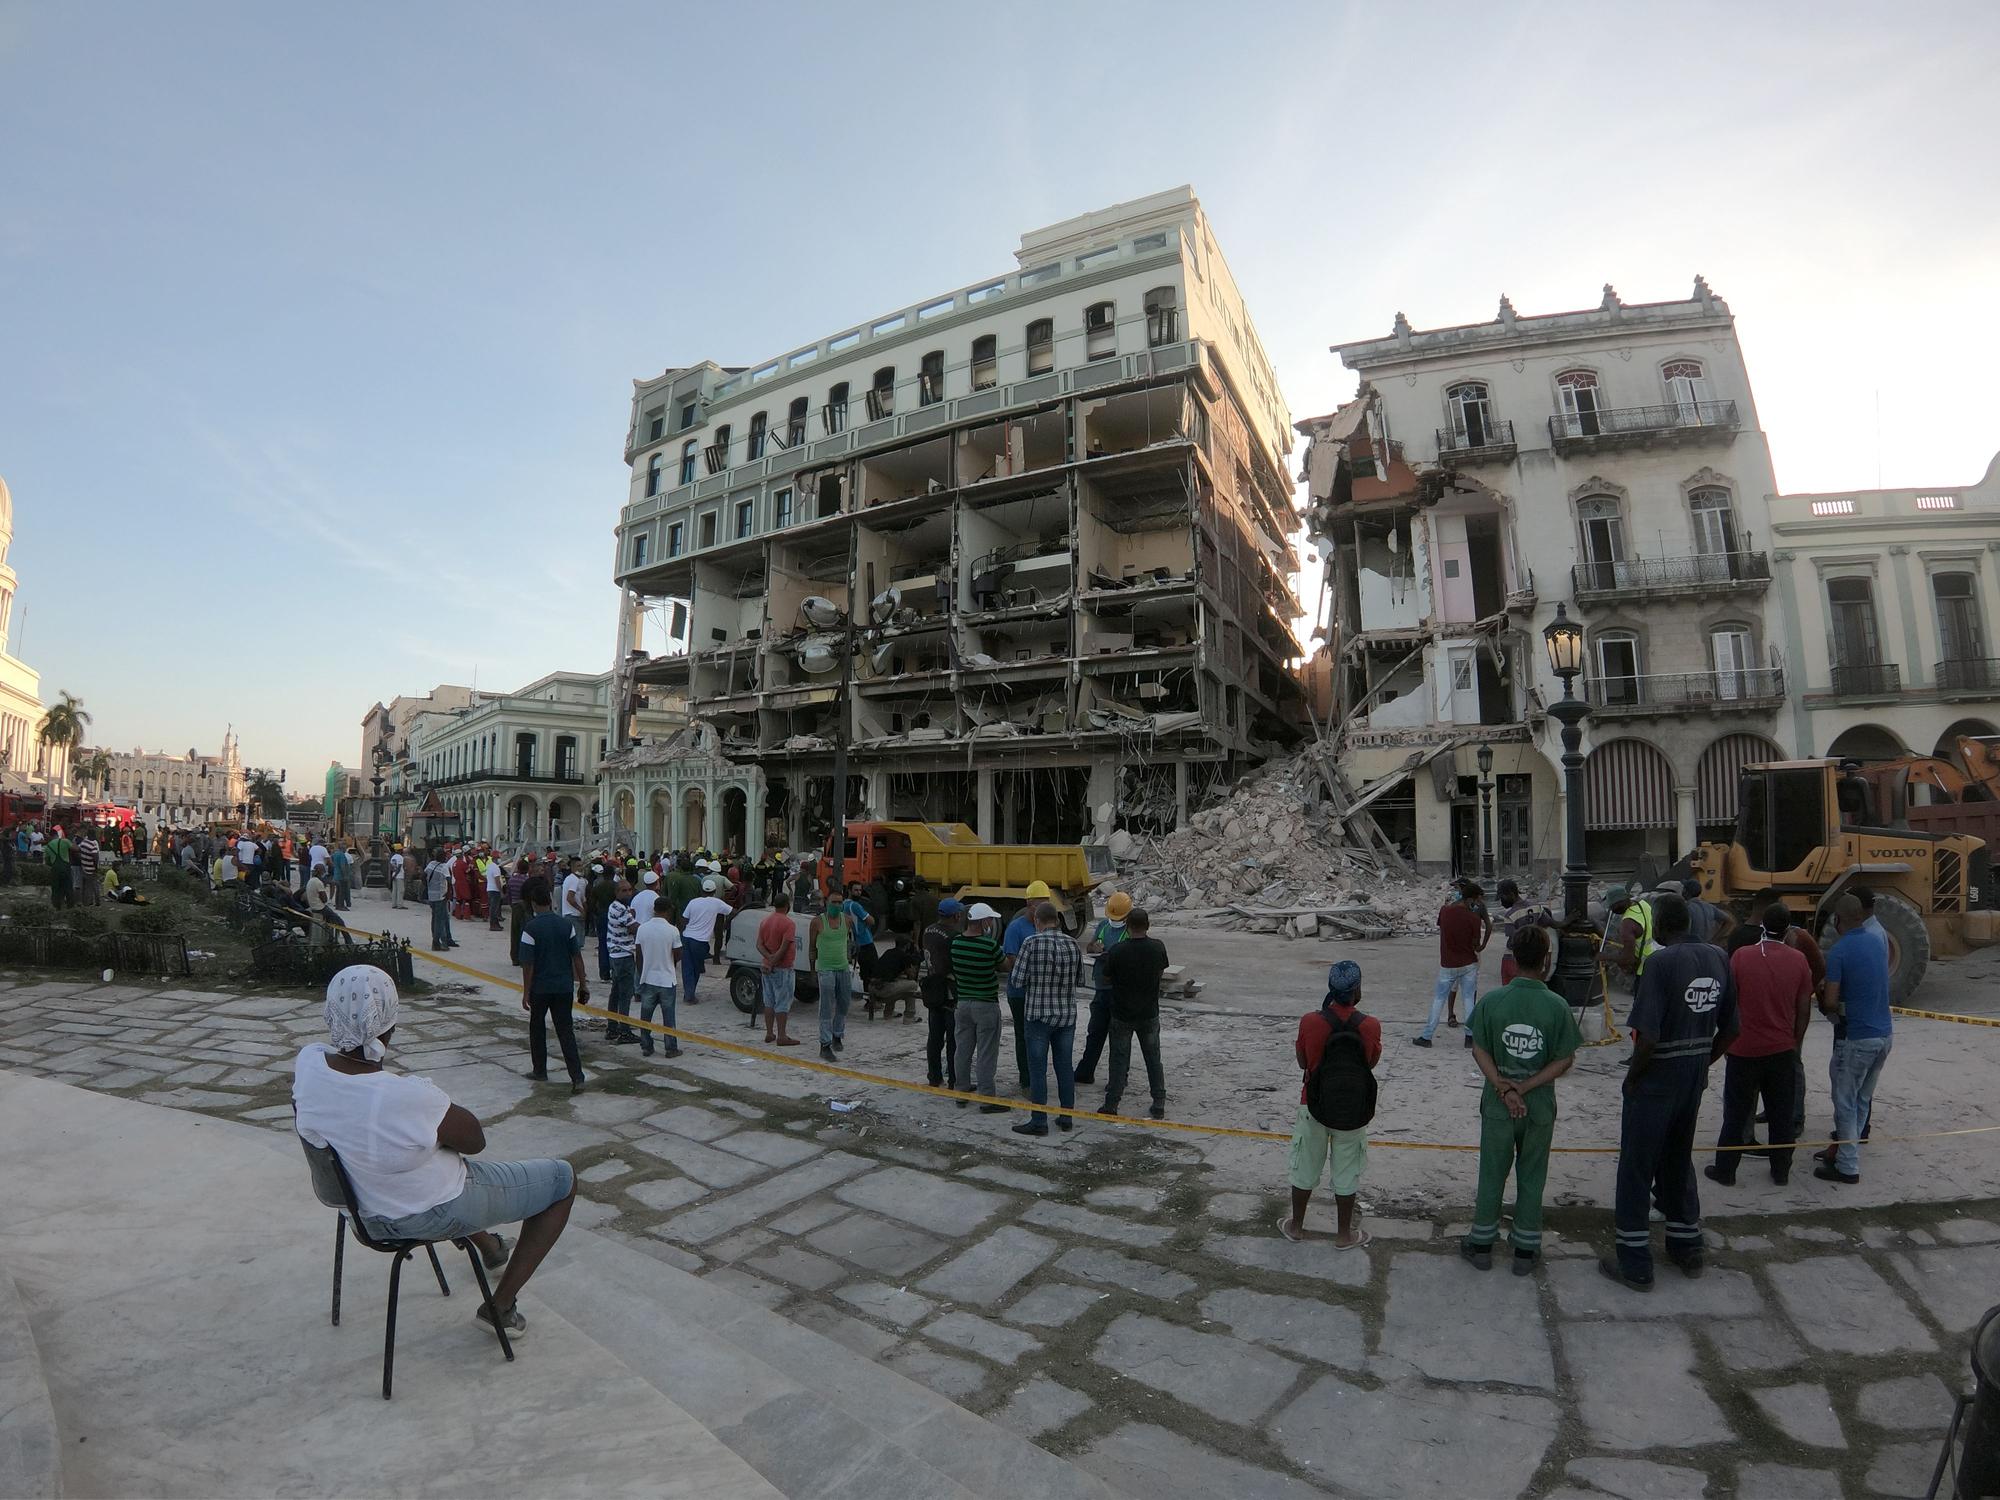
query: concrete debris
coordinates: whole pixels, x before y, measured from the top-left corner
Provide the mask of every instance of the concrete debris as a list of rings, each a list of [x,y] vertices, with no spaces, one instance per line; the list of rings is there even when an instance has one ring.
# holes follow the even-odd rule
[[[1158,837],[1117,830],[1107,844],[1118,869],[1117,886],[1153,914],[1171,914],[1176,923],[1280,934],[1288,938],[1380,939],[1399,931],[1428,930],[1439,898],[1435,886],[1385,872],[1375,858],[1349,840],[1346,830],[1326,799],[1324,784],[1307,752],[1269,762],[1242,778],[1173,833]]]

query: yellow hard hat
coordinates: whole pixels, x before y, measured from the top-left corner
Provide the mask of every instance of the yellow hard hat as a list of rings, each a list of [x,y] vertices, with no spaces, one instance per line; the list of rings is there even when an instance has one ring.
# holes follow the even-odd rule
[[[1108,918],[1115,921],[1124,919],[1132,909],[1132,898],[1124,892],[1116,892],[1108,898],[1105,909]]]
[[[1029,900],[1049,899],[1053,894],[1047,882],[1038,879],[1030,883],[1026,889],[1025,895]]]

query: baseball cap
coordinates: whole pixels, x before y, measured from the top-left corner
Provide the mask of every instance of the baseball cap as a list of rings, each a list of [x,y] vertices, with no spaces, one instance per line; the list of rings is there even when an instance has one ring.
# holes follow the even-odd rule
[[[968,915],[973,920],[998,920],[999,914],[991,905],[984,903],[975,903],[970,909]]]
[[[649,870],[645,872],[642,878],[642,883],[649,886],[658,884],[659,878],[657,873]]]
[[[947,897],[939,902],[937,911],[940,916],[955,916],[964,912],[965,908],[963,904],[955,898]]]

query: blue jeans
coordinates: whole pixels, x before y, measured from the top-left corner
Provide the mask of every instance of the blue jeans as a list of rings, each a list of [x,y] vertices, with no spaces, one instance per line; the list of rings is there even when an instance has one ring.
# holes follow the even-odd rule
[[[453,942],[451,930],[449,899],[429,901],[432,929],[431,940],[433,949],[440,949],[452,946]]]
[[[1844,1174],[1859,1175],[1859,1137],[1868,1120],[1878,1079],[1891,1047],[1892,1037],[1837,1040],[1834,1044],[1830,1071],[1835,1123],[1836,1169]]]
[[[642,984],[637,987],[638,1017],[641,1022],[650,1021],[657,1009],[661,1024],[671,1028],[677,1026],[676,1013],[676,990],[670,987]],[[642,1055],[651,1056],[654,1050],[653,1032],[641,1030],[639,1034]],[[670,1036],[663,1039],[665,1055],[673,1056],[679,1052],[678,1040]]]
[[[709,955],[709,945],[707,941],[684,937],[682,945],[682,967],[683,987],[690,1003],[697,1003],[697,987]]]
[[[1066,1108],[1075,1108],[1075,1083],[1073,1071],[1073,1052],[1076,1028],[1074,1022],[1058,1026],[1045,1021],[1028,1019],[1023,1027],[1027,1054],[1031,1101],[1037,1104],[1047,1103],[1047,1063],[1053,1059],[1060,1105]],[[1048,1116],[1041,1111],[1031,1112],[1029,1124],[1046,1129]]]
[[[1433,1038],[1441,1022],[1447,1013],[1448,1002],[1455,987],[1463,1004],[1463,1021],[1469,1033],[1472,1008],[1476,1002],[1477,964],[1460,968],[1440,968],[1427,1023],[1422,1035],[1427,1040]]]
[[[629,956],[611,959],[609,963],[610,993],[608,1008],[617,1016],[626,1017],[630,1015],[636,984],[635,959]],[[613,1036],[633,1030],[613,1022],[609,1034]]]
[[[464,1162],[467,1177],[461,1192],[451,1200],[393,1220],[365,1214],[371,1236],[439,1240],[467,1235],[527,1219],[569,1196],[575,1184],[574,1173],[566,1159],[550,1159],[492,1162],[472,1157]]]
[[[852,1000],[853,974],[851,970],[818,971],[820,1040],[822,1047],[828,1046],[837,1038],[844,1038],[846,1018]]]
[[[1094,990],[1089,1009],[1087,1030],[1082,1054],[1075,1068],[1077,1076],[1087,1082],[1093,1080],[1097,1062],[1109,1036],[1111,993],[1107,987]]]

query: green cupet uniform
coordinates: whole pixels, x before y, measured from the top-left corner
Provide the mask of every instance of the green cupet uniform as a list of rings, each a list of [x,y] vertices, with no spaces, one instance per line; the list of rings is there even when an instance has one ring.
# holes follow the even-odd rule
[[[1511,1118],[1496,1089],[1488,1082],[1480,1094],[1481,1137],[1477,1199],[1466,1243],[1474,1247],[1491,1246],[1497,1238],[1504,1190],[1510,1169],[1515,1175],[1516,1199],[1510,1239],[1518,1253],[1540,1253],[1542,1201],[1557,1110],[1554,1085],[1546,1084],[1525,1095],[1526,1114],[1520,1119]],[[1474,1045],[1488,1053],[1503,1079],[1524,1080],[1556,1060],[1572,1056],[1580,1044],[1580,1033],[1568,1004],[1539,980],[1523,976],[1479,999],[1472,1015]]]

